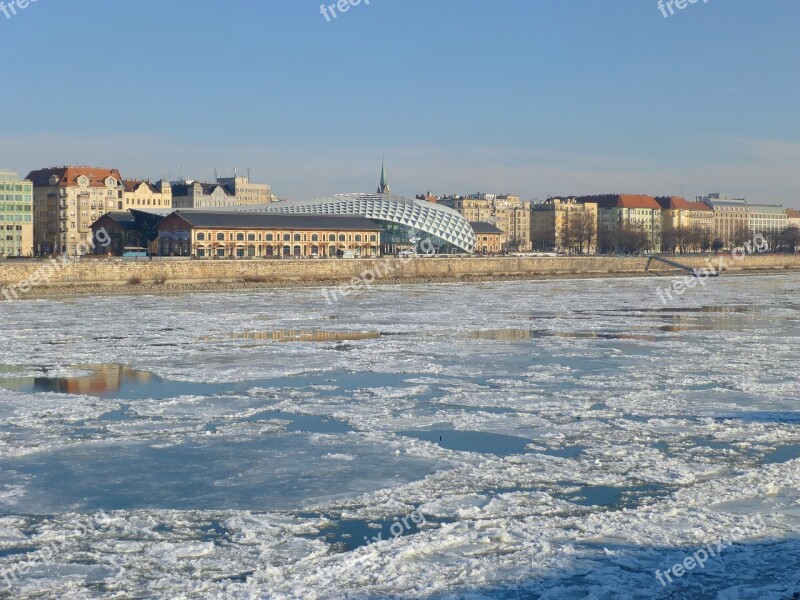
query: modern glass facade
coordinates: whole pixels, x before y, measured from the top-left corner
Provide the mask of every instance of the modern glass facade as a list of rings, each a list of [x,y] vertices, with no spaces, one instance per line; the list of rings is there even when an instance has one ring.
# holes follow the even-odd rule
[[[21,181],[16,173],[0,170],[0,257],[16,257],[31,256],[33,251],[33,189],[31,181]]]

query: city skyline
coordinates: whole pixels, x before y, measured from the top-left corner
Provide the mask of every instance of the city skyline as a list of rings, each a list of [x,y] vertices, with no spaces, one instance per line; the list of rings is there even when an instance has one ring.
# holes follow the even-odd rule
[[[0,15],[4,47],[31,60],[7,62],[6,75],[26,92],[25,100],[8,108],[0,143],[0,166],[20,173],[55,165],[95,165],[120,169],[128,178],[213,180],[213,173],[251,172],[253,181],[269,182],[281,198],[298,199],[374,189],[376,164],[385,153],[394,191],[407,197],[430,190],[438,195],[493,190],[541,200],[552,195],[607,193],[675,194],[689,198],[715,191],[757,202],[800,207],[800,124],[795,114],[800,88],[784,67],[800,58],[792,26],[800,15],[800,5],[774,2],[756,6],[745,1],[698,3],[665,19],[655,3],[626,1],[608,5],[581,5],[580,10],[549,0],[534,4],[511,0],[501,11],[490,5],[437,2],[372,0],[326,21],[315,2],[227,3],[177,1],[168,5],[147,0],[126,6],[87,0],[81,12],[62,4],[37,2],[9,19]],[[46,74],[30,65],[46,64],[57,55],[62,66]],[[90,37],[60,35],[77,27],[92,31]]]

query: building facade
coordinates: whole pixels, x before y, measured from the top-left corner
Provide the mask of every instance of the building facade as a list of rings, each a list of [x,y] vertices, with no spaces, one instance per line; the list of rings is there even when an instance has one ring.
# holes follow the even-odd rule
[[[788,219],[785,208],[778,205],[750,204],[744,199],[730,199],[718,193],[714,193],[697,199],[712,208],[714,217],[714,235],[723,241],[726,245],[731,246],[745,242],[744,238],[760,234],[768,240],[775,240],[782,230],[788,226]]]
[[[27,257],[33,255],[33,186],[29,180],[21,181],[16,173],[0,169],[0,258],[7,257]]]
[[[203,183],[191,180],[184,180],[172,184],[172,207],[176,209],[203,209],[267,204],[276,200],[271,191],[271,186],[267,184],[258,184],[250,182],[249,177],[239,176],[228,178],[217,178],[216,183]]]
[[[501,253],[503,249],[502,242],[503,233],[500,229],[489,223],[483,222],[470,222],[470,225],[475,233],[476,243],[475,252],[481,254],[497,254]]]
[[[552,197],[540,203],[531,203],[531,240],[534,250],[554,250],[558,252],[566,252],[572,250],[575,246],[575,237],[572,232],[579,227],[588,229],[586,233],[591,233],[591,239],[587,241],[588,252],[593,254],[596,250],[598,219],[598,204],[591,202],[580,203],[573,197]]]
[[[749,204],[750,213],[748,226],[750,231],[753,235],[760,234],[772,244],[776,242],[779,235],[788,225],[788,217],[785,209],[781,206],[771,205]]]
[[[356,216],[300,215],[226,212],[176,211],[164,219],[158,226],[159,254],[163,256],[189,256],[200,258],[323,258],[347,256],[358,257],[376,257],[380,255],[381,227],[366,218]]]
[[[123,182],[124,189],[123,194],[123,200],[120,206],[116,210],[168,210],[172,210],[172,191],[171,184],[164,180],[159,181],[154,184],[144,180],[135,180],[125,179]]]
[[[606,195],[584,196],[576,198],[577,202],[598,204],[598,236],[612,236],[624,226],[634,227],[640,229],[646,233],[650,251],[661,252],[662,228],[662,209],[654,197],[643,195],[615,194]]]
[[[109,211],[118,210],[123,199],[124,189],[119,170],[84,166],[68,166],[37,170],[30,173],[27,178],[33,183],[34,236],[34,253],[38,255],[58,254],[63,253],[74,255],[78,252],[77,244],[91,240],[91,225],[101,216]]]
[[[488,222],[500,229],[503,233],[502,243],[506,251],[527,251],[531,249],[530,228],[530,222],[531,214],[530,203],[521,201],[517,196],[480,193],[467,197],[457,196],[443,197],[438,203],[458,211],[468,222]]]
[[[786,209],[787,219],[787,227],[800,227],[800,210],[793,209],[789,208],[790,209]]]

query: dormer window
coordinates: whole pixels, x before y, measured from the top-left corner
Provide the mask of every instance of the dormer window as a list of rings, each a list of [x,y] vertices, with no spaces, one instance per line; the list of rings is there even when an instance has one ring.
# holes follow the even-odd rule
[[[51,175],[51,177],[49,179],[49,185],[54,186],[58,184],[60,180],[56,175]]]
[[[110,177],[106,180],[105,184],[106,182],[107,187],[116,187],[116,181],[114,178]]]
[[[85,176],[80,176],[77,181],[78,185],[82,187],[87,187],[90,183],[88,178]]]

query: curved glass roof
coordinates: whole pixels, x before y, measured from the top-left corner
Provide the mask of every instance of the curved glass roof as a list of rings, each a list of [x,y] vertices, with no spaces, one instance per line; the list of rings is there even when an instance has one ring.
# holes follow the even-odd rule
[[[466,219],[459,213],[451,208],[421,200],[386,194],[349,193],[306,200],[273,202],[268,204],[230,207],[234,210],[246,212],[276,212],[341,215],[348,214],[360,215],[373,220],[394,223],[413,228],[446,242],[466,252],[471,253],[476,243],[474,231]]]

